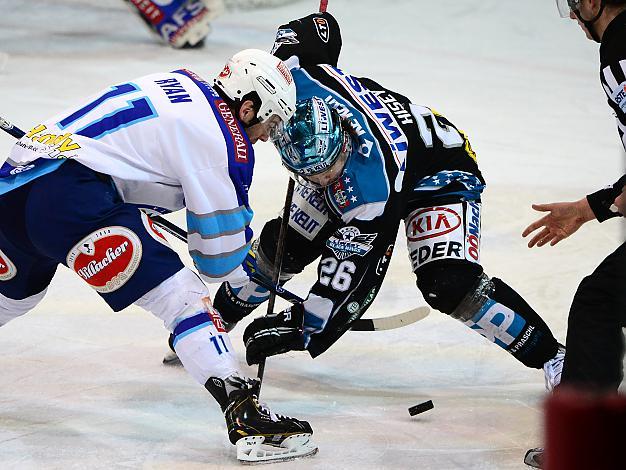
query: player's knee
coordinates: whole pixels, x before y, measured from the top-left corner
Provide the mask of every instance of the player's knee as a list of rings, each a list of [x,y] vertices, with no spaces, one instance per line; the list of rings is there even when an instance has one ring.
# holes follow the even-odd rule
[[[163,321],[166,328],[171,332],[181,320],[190,316],[203,309],[203,298],[209,296],[209,292],[206,286],[198,276],[188,268],[184,268],[164,281],[134,303],[140,307],[150,312]]]
[[[419,269],[416,273],[417,279],[416,283],[427,303],[433,308],[447,314],[453,314],[465,298],[474,290],[478,280],[484,271],[479,264],[466,262],[454,263],[440,263],[434,262]]]

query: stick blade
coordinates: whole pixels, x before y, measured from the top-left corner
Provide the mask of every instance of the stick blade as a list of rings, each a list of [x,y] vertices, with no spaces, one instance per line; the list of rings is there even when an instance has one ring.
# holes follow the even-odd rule
[[[430,311],[429,307],[423,306],[402,313],[387,317],[370,319],[359,319],[352,323],[351,330],[354,331],[378,331],[395,329],[412,324],[427,317]]]

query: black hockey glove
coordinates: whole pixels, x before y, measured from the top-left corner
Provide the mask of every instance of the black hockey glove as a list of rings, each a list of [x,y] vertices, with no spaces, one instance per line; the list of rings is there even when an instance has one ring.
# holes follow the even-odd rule
[[[264,358],[294,350],[304,350],[303,324],[304,318],[302,305],[295,305],[274,315],[257,318],[245,329],[243,339],[246,346],[246,360],[249,365],[257,364]]]
[[[223,282],[217,292],[213,300],[213,305],[221,315],[226,331],[231,331],[237,323],[254,310],[260,303],[247,302],[239,298],[233,291],[228,282]]]
[[[320,64],[328,64],[336,67],[342,46],[342,42],[339,25],[334,17],[329,13],[315,13],[280,26],[278,30],[272,52],[276,56],[283,60],[287,60],[292,56],[297,56],[301,67],[305,67]]]

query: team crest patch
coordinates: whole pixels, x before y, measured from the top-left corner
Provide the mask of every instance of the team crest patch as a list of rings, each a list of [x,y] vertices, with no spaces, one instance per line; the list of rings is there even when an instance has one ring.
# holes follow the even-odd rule
[[[326,43],[329,41],[329,27],[328,23],[326,19],[321,17],[314,17],[313,20],[317,33],[321,40]]]
[[[122,287],[131,277],[138,267],[142,256],[142,245],[138,236],[129,229],[119,226],[112,226],[100,229],[85,237],[71,249],[66,259],[68,267],[73,270],[93,288],[100,293],[110,293]]]
[[[157,241],[166,246],[170,246],[168,241],[164,234],[162,229],[146,214],[142,212],[141,216],[143,224],[147,232]]]
[[[13,278],[17,274],[17,270],[15,266],[11,261],[6,255],[5,253],[0,250],[0,281],[7,281]]]
[[[331,193],[332,198],[333,198],[340,209],[344,209],[350,206],[350,202],[348,198],[348,194],[345,186],[341,178],[331,185],[329,190]]]
[[[364,256],[372,249],[372,243],[378,234],[361,234],[358,228],[350,226],[341,228],[326,242],[326,246],[328,246],[339,260],[343,260],[353,255]]]

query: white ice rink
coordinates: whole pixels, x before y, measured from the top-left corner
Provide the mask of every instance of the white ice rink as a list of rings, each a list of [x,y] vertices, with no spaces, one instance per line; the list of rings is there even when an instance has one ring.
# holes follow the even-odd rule
[[[553,0],[330,0],[329,9],[342,25],[344,45],[339,65],[353,74],[370,76],[383,84],[441,112],[469,134],[488,184],[484,197],[482,261],[488,275],[500,277],[520,292],[550,325],[560,342],[565,340],[567,311],[578,282],[623,240],[620,221],[587,224],[572,238],[554,247],[529,250],[519,233],[536,217],[529,204],[574,199],[616,180],[623,173],[624,155],[598,76],[597,45],[587,40],[574,22],[559,19]],[[238,468],[221,413],[207,392],[181,369],[161,366],[167,335],[159,321],[135,307],[114,315],[96,293],[61,266],[46,298],[34,311],[0,329],[0,469],[183,469]],[[541,405],[544,395],[543,372],[527,369],[508,354],[438,311],[422,322],[391,332],[347,333],[331,350],[314,361],[302,352],[268,360],[262,396],[276,411],[310,420],[320,452],[313,458],[279,465],[284,469],[521,469],[525,450],[542,442]],[[24,129],[112,83],[183,66],[211,79],[220,70],[226,58],[244,47],[270,48],[277,25],[317,10],[317,0],[302,0],[279,8],[228,13],[216,20],[204,50],[176,51],[158,44],[119,0],[0,0],[0,114]],[[287,179],[270,144],[258,145],[257,168],[251,198],[257,230],[281,209]],[[388,278],[367,316],[388,316],[424,303],[414,283],[401,233]],[[435,409],[411,419],[406,408],[430,398]],[[304,295],[313,275],[309,271],[289,288]],[[0,151],[3,160],[14,141],[2,133]],[[241,353],[243,324],[234,331],[233,340]],[[174,242],[175,249],[188,261],[183,243]],[[169,218],[183,224],[183,217],[175,213]]]

